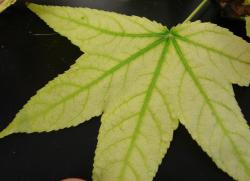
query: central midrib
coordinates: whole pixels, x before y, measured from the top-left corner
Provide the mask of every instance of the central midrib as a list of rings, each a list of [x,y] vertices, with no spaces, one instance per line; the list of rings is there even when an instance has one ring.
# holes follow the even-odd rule
[[[159,59],[154,72],[144,99],[142,106],[140,110],[139,116],[137,121],[136,126],[133,132],[130,143],[128,147],[128,151],[127,151],[123,161],[122,167],[120,171],[120,173],[118,177],[118,180],[122,180],[124,177],[125,172],[128,165],[129,159],[132,153],[132,151],[134,147],[138,136],[140,131],[141,125],[143,123],[143,119],[145,115],[147,108],[152,96],[153,91],[155,88],[155,86],[160,75],[161,70],[165,59],[166,53],[168,49],[169,45],[169,39],[166,39]]]

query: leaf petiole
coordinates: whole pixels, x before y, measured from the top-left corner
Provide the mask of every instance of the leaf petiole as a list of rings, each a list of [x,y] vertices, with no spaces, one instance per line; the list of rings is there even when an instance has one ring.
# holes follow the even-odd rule
[[[203,6],[204,8],[204,6],[208,1],[209,0],[204,0],[198,5],[200,6],[197,6],[195,10],[185,19],[183,23],[184,23],[191,20],[201,9]]]

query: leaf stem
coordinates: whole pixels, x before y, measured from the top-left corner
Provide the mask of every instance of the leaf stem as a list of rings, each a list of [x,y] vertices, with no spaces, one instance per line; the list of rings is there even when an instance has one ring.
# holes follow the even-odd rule
[[[198,5],[200,6],[197,6],[195,10],[187,17],[183,23],[184,23],[191,20],[200,10],[208,1],[209,0],[204,0]]]

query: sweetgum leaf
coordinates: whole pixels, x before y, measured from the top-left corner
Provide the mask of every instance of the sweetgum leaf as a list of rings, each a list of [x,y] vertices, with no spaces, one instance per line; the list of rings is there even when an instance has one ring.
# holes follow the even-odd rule
[[[170,30],[158,23],[134,16],[127,16],[114,13],[83,8],[76,8],[49,6],[30,4],[29,8],[34,12],[56,31],[67,37],[85,53],[77,61],[69,70],[50,82],[33,97],[17,115],[13,121],[4,131],[0,133],[0,137],[19,132],[38,132],[55,130],[77,125],[95,116],[103,113],[96,152],[93,174],[93,179],[102,181],[119,180],[152,180],[162,159],[166,152],[179,121],[187,128],[191,135],[220,168],[237,180],[250,180],[250,132],[247,124],[234,97],[232,83],[247,86],[250,81],[250,45],[227,30],[210,23],[190,22],[178,25]]]
[[[16,0],[0,0],[0,13],[6,9],[8,7],[16,2]]]

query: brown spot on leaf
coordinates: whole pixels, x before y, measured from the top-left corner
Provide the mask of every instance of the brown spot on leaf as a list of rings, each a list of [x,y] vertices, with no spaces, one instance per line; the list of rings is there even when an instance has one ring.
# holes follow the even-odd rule
[[[0,4],[2,4],[4,1],[5,0],[0,0]]]

